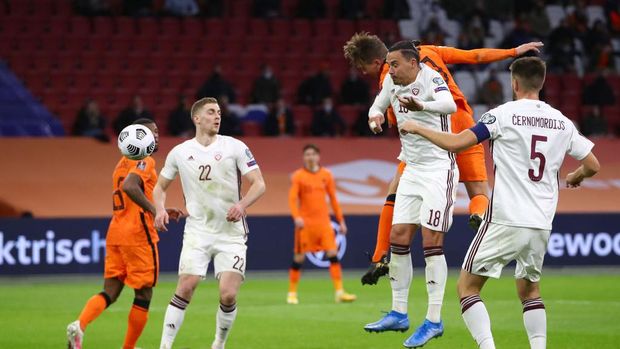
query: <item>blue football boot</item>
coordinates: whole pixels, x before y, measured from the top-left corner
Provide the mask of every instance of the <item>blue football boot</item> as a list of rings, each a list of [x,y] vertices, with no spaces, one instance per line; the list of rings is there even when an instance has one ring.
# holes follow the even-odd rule
[[[416,330],[413,335],[406,340],[403,345],[408,348],[415,348],[424,346],[427,342],[434,338],[438,338],[442,336],[444,332],[443,324],[441,321],[438,323],[434,323],[426,319],[425,319],[424,323],[419,327]]]
[[[407,314],[403,314],[395,311],[391,311],[378,321],[368,324],[364,326],[364,330],[368,332],[376,332],[395,331],[406,332],[409,328],[409,322]]]

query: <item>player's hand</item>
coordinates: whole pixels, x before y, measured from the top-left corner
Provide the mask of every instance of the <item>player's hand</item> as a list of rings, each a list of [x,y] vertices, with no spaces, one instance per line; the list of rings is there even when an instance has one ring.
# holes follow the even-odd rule
[[[540,48],[544,46],[545,45],[541,42],[529,42],[516,47],[516,55],[519,56],[529,51],[533,51],[537,53],[540,53]]]
[[[169,216],[165,209],[162,211],[158,210],[155,216],[154,225],[157,231],[167,231],[167,227],[166,226],[169,222]]]
[[[566,187],[569,188],[574,188],[579,187],[581,183],[584,179],[584,176],[580,173],[579,172],[581,171],[576,171],[568,174],[566,178]]]
[[[411,134],[415,134],[417,129],[418,125],[415,121],[411,120],[406,120],[408,121],[403,122],[400,127],[399,130],[402,135]]]
[[[369,127],[374,134],[381,133],[382,131],[382,125],[384,121],[385,120],[383,115],[376,115],[371,117],[370,117],[368,121]]]
[[[227,213],[226,220],[229,222],[236,222],[242,219],[245,215],[245,209],[238,203],[237,203],[231,207],[228,211]]]
[[[304,227],[304,222],[302,218],[300,217],[296,217],[298,218],[294,218],[294,224],[297,229],[300,229]]]
[[[176,208],[166,208],[166,212],[170,218],[178,222],[180,219],[181,218],[186,216],[184,212],[180,209]]]
[[[346,235],[348,231],[348,228],[345,222],[343,220],[339,225],[339,230],[341,234]]]
[[[412,96],[397,96],[397,98],[400,102],[401,106],[411,111],[419,111],[423,110],[423,106],[421,102]]]

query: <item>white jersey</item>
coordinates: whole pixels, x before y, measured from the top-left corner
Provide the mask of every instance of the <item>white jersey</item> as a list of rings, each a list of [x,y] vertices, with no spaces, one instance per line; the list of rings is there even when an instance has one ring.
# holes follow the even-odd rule
[[[245,219],[237,222],[230,222],[226,220],[227,210],[241,199],[241,176],[259,167],[250,151],[243,142],[228,136],[217,135],[216,140],[206,147],[200,144],[195,138],[184,142],[174,147],[167,156],[164,168],[161,171],[160,175],[172,181],[179,172],[189,217],[186,221],[185,229],[186,237],[188,233],[193,234],[227,234],[235,236],[244,236],[248,233]]]
[[[389,74],[385,76],[381,90],[369,111],[369,117],[384,113],[391,104],[396,116],[398,127],[408,120],[414,120],[422,125],[440,131],[451,132],[450,113],[456,111],[456,106],[449,90],[441,75],[422,63],[419,72],[414,82],[406,86],[395,85]],[[409,166],[416,170],[430,171],[455,169],[455,155],[435,145],[421,136],[409,134],[405,135],[400,134],[400,138],[402,146],[402,159]],[[422,102],[425,110],[419,111],[410,111],[401,106],[397,96],[412,96]]]
[[[484,219],[493,223],[550,230],[557,206],[559,185],[559,172],[566,153],[577,160],[584,159],[595,145],[579,133],[572,122],[559,111],[539,100],[522,99],[503,104],[482,115],[478,124],[473,129],[480,141],[486,138],[491,138],[491,150],[494,162],[495,181],[489,206]]]

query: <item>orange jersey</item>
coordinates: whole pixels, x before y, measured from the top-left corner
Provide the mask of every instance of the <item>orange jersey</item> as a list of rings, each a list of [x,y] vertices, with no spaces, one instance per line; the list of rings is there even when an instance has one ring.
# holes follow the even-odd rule
[[[110,245],[142,245],[155,243],[159,240],[158,235],[154,227],[152,214],[146,212],[137,204],[121,189],[123,181],[130,173],[140,176],[142,180],[144,193],[147,198],[152,202],[152,193],[157,180],[157,173],[155,167],[155,160],[150,157],[140,160],[130,160],[124,157],[117,163],[113,176],[113,216],[109,226],[106,241]]]
[[[420,62],[424,63],[439,73],[446,82],[456,104],[458,109],[467,110],[471,110],[462,92],[454,80],[446,64],[483,64],[497,61],[516,56],[516,49],[485,49],[463,50],[450,47],[429,45],[422,45],[419,47],[420,57]],[[387,117],[390,125],[396,125],[396,117],[390,107],[387,113]],[[385,62],[380,77],[380,87],[382,86],[383,80],[390,68]]]
[[[292,174],[292,184],[289,193],[289,205],[293,218],[301,217],[304,221],[304,226],[313,226],[329,224],[329,209],[326,200],[326,196],[330,196],[329,197],[334,214],[339,222],[343,222],[343,215],[336,197],[336,191],[335,182],[330,171],[322,167],[318,171],[313,173],[304,168],[299,169]]]

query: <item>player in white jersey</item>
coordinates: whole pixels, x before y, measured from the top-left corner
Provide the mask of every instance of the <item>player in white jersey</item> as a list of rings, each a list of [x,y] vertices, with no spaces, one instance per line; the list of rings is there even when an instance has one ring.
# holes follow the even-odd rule
[[[440,133],[410,121],[400,126],[402,133],[417,134],[423,136],[444,149],[457,152],[490,138],[494,164],[495,181],[490,203],[483,222],[470,246],[463,264],[458,286],[464,321],[481,349],[495,348],[492,335],[489,316],[479,294],[488,277],[498,278],[504,266],[512,260],[516,260],[515,278],[518,294],[523,306],[523,318],[531,348],[546,348],[546,316],[544,304],[540,297],[539,282],[548,240],[558,200],[559,172],[566,154],[580,161],[582,165],[566,176],[567,187],[577,187],[584,179],[597,173],[600,167],[598,161],[591,151],[594,144],[579,133],[571,121],[560,112],[539,99],[545,76],[545,63],[537,57],[528,57],[515,60],[510,67],[515,101],[506,103],[484,114],[477,125],[458,134]]]
[[[171,348],[176,335],[182,324],[186,309],[199,282],[206,277],[209,262],[213,260],[215,277],[219,280],[220,305],[217,311],[215,340],[212,345],[212,349],[223,349],[237,313],[236,297],[244,276],[246,265],[246,242],[248,230],[245,220],[245,210],[265,192],[265,185],[256,161],[245,143],[231,137],[218,135],[221,118],[220,108],[215,98],[203,98],[194,103],[190,114],[196,128],[196,137],[174,147],[168,155],[153,194],[157,212],[154,226],[159,230],[167,230],[168,216],[164,209],[167,188],[179,173],[189,216],[186,221],[179,265],[179,279],[175,294],[166,310],[160,348]],[[241,196],[241,178],[251,183],[245,197]]]
[[[428,311],[424,324],[403,344],[407,347],[415,347],[443,334],[441,311],[447,276],[447,267],[443,253],[443,240],[452,223],[452,216],[459,176],[454,154],[438,147],[419,135],[404,135],[400,137],[402,148],[400,157],[407,165],[398,186],[390,235],[391,257],[389,269],[392,291],[392,311],[379,321],[366,325],[365,330],[370,332],[405,331],[409,328],[408,313],[408,295],[412,277],[410,246],[415,233],[420,226],[427,265],[426,272],[428,299]],[[390,70],[383,83],[383,87],[369,111],[370,123],[382,124],[385,110],[391,105],[395,112],[398,125],[414,120],[439,131],[450,131],[450,113],[456,111],[456,105],[445,82],[438,73],[420,62],[418,49],[410,41],[400,41],[390,48],[386,60]]]

